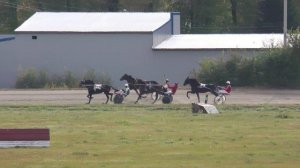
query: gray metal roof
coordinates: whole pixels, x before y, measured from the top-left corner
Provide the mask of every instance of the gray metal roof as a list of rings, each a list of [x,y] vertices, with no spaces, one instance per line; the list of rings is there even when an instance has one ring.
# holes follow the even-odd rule
[[[0,42],[12,40],[16,39],[15,38],[15,36],[13,35],[0,35]]]
[[[283,43],[283,34],[185,34],[179,35],[174,35],[169,38],[153,48],[159,50],[183,50],[192,49],[196,50],[213,49],[254,49],[269,48],[273,46],[277,46]]]
[[[120,12],[116,13],[106,12],[102,13],[88,12],[37,12],[14,31],[17,32],[152,32],[154,31],[170,20],[170,13],[153,13],[131,12]]]

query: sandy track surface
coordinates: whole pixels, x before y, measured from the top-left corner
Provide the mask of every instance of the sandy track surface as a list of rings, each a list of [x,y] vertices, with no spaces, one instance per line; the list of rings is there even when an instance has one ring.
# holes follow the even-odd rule
[[[87,90],[84,89],[80,90],[0,90],[0,105],[21,105],[34,104],[38,105],[42,104],[59,105],[64,105],[85,104],[87,101]],[[290,104],[300,104],[300,90],[283,90],[265,89],[243,88],[235,88],[231,94],[227,97],[226,104]],[[197,101],[196,94],[190,94],[191,99],[186,98],[186,90],[178,90],[174,96],[174,99],[172,103],[181,104],[189,104]],[[106,98],[104,94],[99,94],[93,97],[91,104],[101,104],[105,102]],[[136,93],[133,90],[130,95],[126,97],[124,103],[129,104],[134,104],[137,97]],[[139,104],[151,104],[152,102],[149,94],[147,97],[139,101]],[[213,103],[214,95],[209,95],[209,103]],[[203,103],[205,95],[201,93],[201,101]],[[161,104],[161,100],[155,103],[157,104]],[[109,102],[109,104],[113,104],[113,102]]]

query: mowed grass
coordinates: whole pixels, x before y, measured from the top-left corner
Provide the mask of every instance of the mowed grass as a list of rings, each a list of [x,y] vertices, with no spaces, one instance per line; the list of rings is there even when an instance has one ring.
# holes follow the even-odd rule
[[[273,106],[269,105],[253,106],[227,105],[218,107],[221,113],[217,115],[197,114],[192,114],[190,105],[86,105],[64,106],[43,106],[0,106],[0,128],[50,128],[51,144],[50,148],[20,148],[0,149],[0,167],[11,168],[87,168],[91,167],[96,168],[126,167],[131,168],[157,168],[161,167],[184,168],[239,168],[243,167],[250,168],[298,168],[300,164],[300,105],[285,106],[277,105]]]

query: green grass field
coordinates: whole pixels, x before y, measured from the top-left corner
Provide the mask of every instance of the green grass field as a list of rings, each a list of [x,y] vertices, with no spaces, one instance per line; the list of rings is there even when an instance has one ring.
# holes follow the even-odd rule
[[[298,168],[300,164],[300,105],[291,106],[277,105],[245,106],[229,105],[218,107],[222,114],[215,115],[192,114],[190,105],[154,105],[150,106],[134,105],[86,105],[64,106],[0,106],[0,128],[50,128],[51,136],[51,146],[47,148],[20,148],[0,149],[0,167],[9,168],[84,168],[92,167],[97,168],[123,167],[134,168],[157,168],[162,167],[181,168],[235,168]]]

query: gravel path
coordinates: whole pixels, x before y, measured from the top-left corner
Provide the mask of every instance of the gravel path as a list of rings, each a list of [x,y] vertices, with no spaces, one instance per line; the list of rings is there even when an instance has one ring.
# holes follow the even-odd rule
[[[37,104],[64,105],[85,104],[87,101],[86,94],[87,96],[87,90],[81,89],[83,90],[0,90],[0,105],[16,105]],[[231,94],[227,97],[226,104],[253,104],[251,105],[260,104],[300,104],[300,90],[283,90],[265,89],[243,88],[235,88]],[[173,103],[180,104],[189,104],[197,101],[196,95],[190,94],[191,99],[187,99],[186,94],[186,90],[178,90],[174,98]],[[91,104],[102,104],[106,99],[104,94],[100,94],[93,97]],[[126,97],[124,103],[129,104],[134,104],[137,97],[136,93],[133,90],[130,95]],[[151,104],[152,102],[150,95],[140,101],[139,104]],[[212,103],[214,96],[210,94],[209,99],[209,103]],[[203,102],[205,95],[201,93],[201,102]],[[161,104],[161,100],[155,103],[157,104]],[[109,104],[113,104],[111,101]]]

